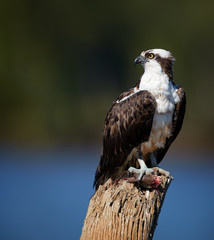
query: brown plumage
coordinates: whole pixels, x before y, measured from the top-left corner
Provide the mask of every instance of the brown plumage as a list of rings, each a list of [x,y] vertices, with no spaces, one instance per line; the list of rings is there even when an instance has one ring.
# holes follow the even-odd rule
[[[118,103],[116,103],[126,96],[133,93],[133,89],[130,90],[120,95],[116,102],[113,103],[106,117],[104,125],[103,140],[103,148],[100,162],[97,169],[95,176],[95,180],[94,184],[97,188],[101,184],[102,184],[110,177],[114,178],[115,173],[117,175],[118,168],[122,166],[127,157],[133,149],[143,142],[148,141],[151,130],[153,117],[154,115],[156,104],[155,98],[147,91],[140,91],[134,94],[130,97]]]
[[[148,65],[152,74],[146,81],[152,84],[153,74],[159,74],[155,81],[161,77],[164,90],[166,80],[177,94],[175,102],[166,94],[162,96],[161,85],[154,86],[152,90],[155,96],[150,91],[140,88],[142,76],[136,86],[121,94],[111,107],[105,119],[103,134],[103,147],[100,161],[95,174],[94,186],[98,188],[100,184],[103,184],[110,178],[114,180],[121,176],[122,172],[129,169],[132,164],[136,165],[136,158],[144,159],[148,168],[155,165],[150,158],[154,157],[156,162],[160,163],[168,150],[170,146],[177,136],[181,129],[185,112],[186,100],[185,92],[181,87],[176,85],[172,82],[173,76],[173,63],[174,59],[169,51],[158,49],[142,52],[141,56],[134,61],[137,63],[141,63],[143,66]],[[164,105],[166,100],[170,104],[174,104],[173,110],[167,110],[168,105]],[[164,106],[165,112],[162,113],[161,110],[157,110],[157,106],[163,106],[157,104],[157,101]],[[159,117],[155,120],[154,116],[165,116],[169,119],[166,121]],[[160,91],[159,95],[156,94],[156,90]],[[156,130],[157,120],[159,124]],[[153,118],[155,123],[153,127]],[[164,144],[157,145],[161,142]],[[169,118],[169,113],[171,114]]]

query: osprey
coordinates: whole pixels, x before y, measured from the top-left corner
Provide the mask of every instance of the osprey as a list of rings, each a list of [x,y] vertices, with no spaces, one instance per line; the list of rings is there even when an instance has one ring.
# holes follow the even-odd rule
[[[103,184],[110,178],[114,180],[120,176],[123,171],[127,170],[138,175],[137,179],[140,180],[144,174],[152,172],[152,167],[157,167],[164,157],[170,146],[177,136],[181,129],[185,113],[186,99],[184,89],[173,82],[173,64],[175,60],[170,52],[162,49],[151,49],[142,52],[140,56],[135,59],[135,64],[141,64],[144,68],[144,73],[139,80],[135,87],[121,94],[113,104],[107,114],[104,125],[103,140],[103,145],[100,162],[97,168],[95,175],[94,185],[97,189],[101,183]]]

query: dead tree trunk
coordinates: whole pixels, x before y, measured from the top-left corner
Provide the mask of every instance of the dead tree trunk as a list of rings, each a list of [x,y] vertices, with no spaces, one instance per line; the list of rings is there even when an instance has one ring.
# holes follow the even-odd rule
[[[89,205],[87,214],[84,223],[80,240],[152,240],[157,223],[159,214],[168,188],[172,179],[171,175],[167,177],[163,175],[161,177],[161,184],[159,187],[160,191],[154,190],[142,189],[138,184],[128,183],[122,180],[117,184],[112,184],[111,180],[109,180],[102,186],[100,186],[91,199]]]

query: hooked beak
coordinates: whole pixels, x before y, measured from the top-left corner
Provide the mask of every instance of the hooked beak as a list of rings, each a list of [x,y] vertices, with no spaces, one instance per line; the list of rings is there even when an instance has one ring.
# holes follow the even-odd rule
[[[140,55],[140,56],[137,57],[134,61],[134,65],[139,64],[143,64],[148,61],[144,58],[144,57]]]

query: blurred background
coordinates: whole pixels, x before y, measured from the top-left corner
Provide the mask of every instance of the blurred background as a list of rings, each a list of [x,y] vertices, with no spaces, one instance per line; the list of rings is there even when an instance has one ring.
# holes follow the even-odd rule
[[[212,239],[214,232],[212,221],[214,195],[212,191],[214,179],[213,148],[214,121],[213,100],[214,78],[213,63],[214,50],[213,46],[214,38],[214,2],[210,0],[166,1],[110,1],[106,2],[81,0],[41,1],[19,1],[5,1],[1,4],[0,25],[1,29],[0,46],[0,104],[2,114],[0,120],[0,188],[1,192],[0,205],[0,238],[5,240],[68,239],[79,239],[89,200],[94,192],[92,187],[94,174],[100,155],[103,123],[107,112],[112,103],[122,91],[134,86],[144,70],[139,66],[134,68],[133,61],[142,51],[152,48],[161,48],[171,51],[176,59],[174,70],[174,81],[185,88],[187,95],[187,109],[183,129],[160,166],[171,172],[175,179],[168,192],[159,220],[159,224],[153,239]]]

